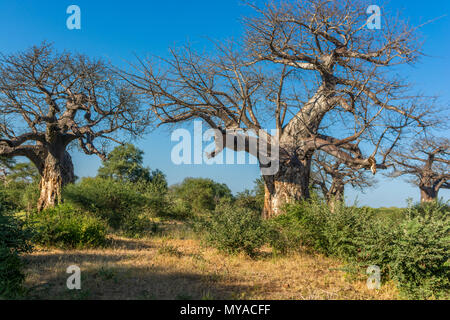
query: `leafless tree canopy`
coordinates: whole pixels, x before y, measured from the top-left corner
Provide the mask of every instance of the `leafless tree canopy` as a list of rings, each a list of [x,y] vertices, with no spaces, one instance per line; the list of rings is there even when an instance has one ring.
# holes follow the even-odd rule
[[[369,30],[366,25],[369,2],[349,1],[300,0],[287,2],[275,2],[262,7],[253,6],[257,16],[245,20],[246,32],[242,45],[231,42],[216,45],[214,55],[199,54],[187,47],[172,51],[168,59],[140,59],[133,72],[124,72],[124,77],[142,93],[161,123],[174,123],[201,118],[212,127],[224,133],[228,129],[240,131],[276,128],[280,149],[280,171],[276,176],[264,176],[266,184],[266,216],[277,214],[278,208],[286,201],[307,197],[312,155],[317,151],[325,151],[349,167],[375,169],[384,162],[386,155],[398,139],[400,133],[404,134],[411,125],[420,130],[433,123],[429,111],[433,104],[423,104],[420,98],[411,95],[409,85],[396,76],[399,65],[415,63],[420,54],[416,30],[400,20],[385,18],[382,30]],[[274,137],[263,131],[259,136],[270,143]],[[218,150],[228,147],[233,149],[235,145],[219,145]],[[389,13],[383,13],[383,17],[389,17]]]
[[[49,45],[44,43],[27,51],[11,55],[1,55],[0,60],[0,155],[8,157],[23,156],[29,158],[37,167],[42,177],[41,186],[41,202],[43,206],[51,205],[57,198],[61,186],[73,180],[73,166],[69,155],[66,150],[69,144],[77,142],[80,148],[87,154],[96,154],[104,158],[103,144],[107,141],[117,141],[114,134],[120,131],[134,134],[138,133],[143,123],[142,116],[139,111],[140,106],[131,89],[115,78],[105,62],[70,53],[58,53]]]
[[[422,139],[418,139],[412,143],[408,148],[404,146],[392,152],[390,156],[390,161],[394,164],[394,169],[392,176],[396,177],[405,175],[414,177],[411,182],[420,188],[421,192],[421,202],[427,202],[437,200],[439,189],[450,189],[450,141],[445,138],[426,138]]]

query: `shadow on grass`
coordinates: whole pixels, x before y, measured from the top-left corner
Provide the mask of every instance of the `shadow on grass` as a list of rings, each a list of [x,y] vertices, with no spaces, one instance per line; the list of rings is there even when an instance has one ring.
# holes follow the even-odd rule
[[[111,238],[113,239],[108,239],[107,247],[110,248],[115,249],[136,250],[143,250],[155,248],[155,247],[149,244],[144,242],[141,240],[137,240],[121,238]]]
[[[150,261],[144,261],[131,265],[115,265],[122,260],[126,259],[128,255],[102,254],[75,252],[62,252],[28,256],[26,259],[29,263],[27,287],[28,291],[26,299],[51,300],[59,299],[66,300],[76,299],[87,300],[121,299],[130,300],[170,300],[233,299],[240,296],[251,288],[245,286],[237,285],[235,280],[221,275],[196,273],[195,267],[191,272],[180,272],[153,265]],[[71,274],[67,274],[65,268],[71,265],[78,265],[81,269],[81,290],[67,290],[66,281]]]

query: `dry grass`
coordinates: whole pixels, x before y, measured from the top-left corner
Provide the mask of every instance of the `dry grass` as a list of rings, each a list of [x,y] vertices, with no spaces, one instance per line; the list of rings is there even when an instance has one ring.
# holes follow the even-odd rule
[[[213,249],[201,246],[198,240],[157,238],[138,240],[112,237],[112,245],[105,249],[76,251],[47,250],[41,249],[25,257],[29,262],[26,285],[30,290],[30,297],[36,299],[271,299],[397,299],[397,292],[393,284],[384,285],[380,291],[368,291],[364,279],[351,278],[341,269],[342,265],[339,261],[314,254],[302,253],[287,257],[276,257],[268,252],[255,260],[242,256],[227,256]],[[78,265],[82,271],[82,291],[69,291],[66,287],[67,275],[64,270],[71,265]]]

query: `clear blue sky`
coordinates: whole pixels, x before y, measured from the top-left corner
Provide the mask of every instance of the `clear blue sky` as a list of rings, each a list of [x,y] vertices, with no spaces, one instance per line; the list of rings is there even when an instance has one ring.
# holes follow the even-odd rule
[[[251,12],[247,7],[241,5],[239,0],[215,0],[115,1],[56,0],[52,1],[22,0],[1,0],[0,5],[0,52],[7,53],[21,50],[45,40],[53,42],[58,49],[73,50],[93,56],[109,58],[116,65],[122,65],[127,60],[132,60],[135,53],[139,55],[149,54],[166,55],[168,47],[189,41],[200,46],[207,44],[207,38],[220,39],[240,36],[242,29],[240,19]],[[445,103],[450,101],[449,85],[450,61],[450,0],[410,1],[390,0],[389,7],[395,10],[402,9],[404,15],[417,25],[446,14],[449,15],[421,28],[426,40],[424,51],[428,56],[422,59],[421,63],[407,71],[411,79],[421,91],[431,95],[440,95]],[[211,166],[174,166],[170,158],[171,150],[175,143],[170,142],[170,133],[168,129],[161,128],[139,141],[136,145],[145,151],[145,163],[153,169],[158,168],[165,172],[171,184],[179,182],[188,176],[201,177],[208,177],[227,184],[235,193],[252,187],[254,179],[259,176],[258,166],[245,165]],[[404,206],[406,198],[410,197],[418,200],[419,190],[405,183],[401,179],[393,181],[379,177],[379,185],[363,194],[348,189],[347,196],[350,202],[357,197],[360,205],[383,206]],[[100,161],[94,157],[89,157],[74,151],[75,170],[78,176],[95,175]],[[67,30],[66,25],[66,8],[72,4],[76,4],[81,8],[82,30]],[[440,196],[450,199],[450,192],[442,190]],[[383,2],[373,0],[375,5]]]

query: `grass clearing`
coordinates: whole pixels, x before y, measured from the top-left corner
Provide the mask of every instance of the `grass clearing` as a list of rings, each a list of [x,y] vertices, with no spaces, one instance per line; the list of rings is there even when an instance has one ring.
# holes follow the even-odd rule
[[[344,265],[338,260],[306,252],[284,257],[273,255],[269,249],[263,251],[257,259],[251,259],[244,255],[225,255],[214,249],[202,246],[199,240],[164,236],[144,239],[129,239],[110,235],[110,245],[103,249],[72,250],[40,249],[24,257],[28,262],[26,285],[29,291],[28,297],[32,299],[158,299],[206,300],[215,299],[293,299],[297,300],[326,299],[338,300],[343,299],[398,299],[398,293],[393,283],[384,284],[378,292],[367,289],[365,277],[352,275],[344,271]],[[81,267],[82,290],[72,292],[66,288],[66,281],[69,276],[66,272],[66,268],[72,264]]]

